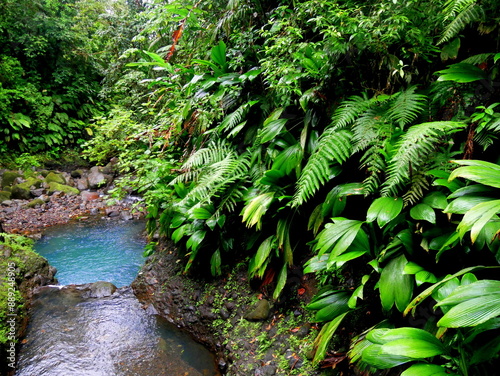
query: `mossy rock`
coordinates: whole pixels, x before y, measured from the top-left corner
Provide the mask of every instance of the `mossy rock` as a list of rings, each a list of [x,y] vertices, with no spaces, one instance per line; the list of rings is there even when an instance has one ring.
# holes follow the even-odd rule
[[[24,177],[22,175],[16,172],[12,171],[5,171],[2,176],[2,185],[5,189],[5,187],[9,187],[13,185],[16,178],[20,177]]]
[[[79,169],[72,171],[70,174],[72,178],[80,178],[84,175],[84,171],[82,169]]]
[[[266,299],[262,299],[257,302],[257,303],[252,309],[248,310],[244,316],[245,319],[250,321],[254,321],[265,320],[269,317],[270,311],[270,303]]]
[[[79,195],[80,191],[76,188],[67,185],[56,183],[58,182],[50,182],[49,185],[48,194],[51,195],[55,192],[59,191],[64,193],[68,195]]]
[[[6,200],[9,200],[11,197],[11,192],[5,191],[0,191],[0,202],[2,202]]]
[[[27,178],[26,182],[18,184],[12,187],[12,192],[11,197],[15,199],[22,199],[27,200],[31,198],[31,192],[30,192],[32,185],[36,188],[40,188],[43,182],[39,179],[33,178]]]
[[[38,198],[29,202],[26,206],[28,208],[34,208],[38,205],[42,205],[46,202],[43,200]]]
[[[62,174],[53,172],[50,172],[45,178],[46,183],[50,183],[54,182],[59,184],[66,185],[66,180]]]

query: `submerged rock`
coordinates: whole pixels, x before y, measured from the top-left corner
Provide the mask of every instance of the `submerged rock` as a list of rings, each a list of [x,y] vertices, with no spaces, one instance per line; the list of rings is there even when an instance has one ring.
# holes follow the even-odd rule
[[[110,296],[117,290],[117,287],[113,284],[109,282],[101,281],[90,284],[89,293],[88,297],[95,298],[109,297]]]

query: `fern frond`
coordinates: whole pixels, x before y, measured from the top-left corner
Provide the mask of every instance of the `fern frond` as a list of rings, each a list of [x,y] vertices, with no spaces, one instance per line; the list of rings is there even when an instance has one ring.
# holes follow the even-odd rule
[[[386,133],[385,128],[392,126],[385,122],[384,116],[385,110],[384,108],[374,108],[368,110],[356,120],[352,128],[353,133],[352,144],[353,142],[352,153],[364,150],[370,146],[370,145],[377,144],[380,139],[382,134]]]
[[[445,4],[443,11],[445,21],[455,17],[465,9],[476,3],[476,0],[448,0]]]
[[[402,128],[407,125],[416,120],[425,107],[427,99],[425,95],[415,93],[416,89],[416,85],[406,90],[398,93],[395,97],[388,112],[389,119],[397,123]]]
[[[361,168],[365,169],[368,175],[363,182],[363,189],[366,195],[372,194],[376,192],[379,187],[386,169],[386,162],[385,158],[383,154],[383,147],[376,145],[366,151],[366,152],[360,160]]]
[[[437,43],[438,45],[443,43],[449,40],[457,35],[469,24],[473,22],[481,20],[484,16],[484,11],[482,7],[478,5],[474,3],[469,5],[464,9],[459,12],[456,16],[445,28],[442,34],[440,39]]]
[[[356,96],[352,96],[343,102],[335,111],[332,117],[332,121],[331,125],[338,129],[344,128],[352,123],[364,112],[370,108],[371,104],[370,100],[365,95],[364,97]]]
[[[218,132],[226,131],[230,131],[235,127],[243,122],[243,120],[247,115],[251,108],[255,104],[259,101],[250,101],[240,106],[238,109],[227,115],[217,128]]]
[[[461,61],[460,63],[466,63],[475,65],[480,64],[486,61],[491,58],[496,54],[494,53],[481,53],[483,54],[479,54],[471,56]]]
[[[397,143],[395,147],[395,151],[388,165],[387,174],[388,177],[384,183],[380,194],[385,196],[396,195],[399,187],[407,183],[411,178],[413,171],[416,171],[428,161],[436,147],[441,143],[443,136],[452,134],[466,127],[465,123],[446,121],[441,122],[433,122],[420,124],[410,127]]]
[[[298,180],[296,193],[293,199],[292,205],[297,206],[303,203],[310,197],[324,184],[331,178],[331,164],[335,162],[340,164],[349,158],[351,154],[351,145],[352,133],[347,130],[340,130],[336,131],[333,126],[325,130],[318,141],[317,147],[315,151],[310,157]]]
[[[421,172],[418,172],[411,175],[410,189],[403,195],[403,200],[406,205],[411,205],[415,204],[422,198],[429,187],[429,182],[425,173]]]

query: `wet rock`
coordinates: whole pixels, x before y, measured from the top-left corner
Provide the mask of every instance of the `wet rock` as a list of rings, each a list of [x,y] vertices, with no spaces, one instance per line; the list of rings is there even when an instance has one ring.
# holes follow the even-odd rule
[[[120,216],[120,212],[117,210],[106,210],[106,215],[111,218],[117,217]]]
[[[4,188],[10,186],[12,186],[17,178],[21,177],[23,176],[18,173],[13,171],[5,171],[2,176],[2,187]]]
[[[117,289],[117,287],[111,283],[103,281],[101,281],[90,284],[89,294],[88,297],[97,298],[108,297],[112,295]]]
[[[105,176],[100,170],[98,166],[95,166],[91,168],[91,172],[88,176],[88,180],[89,188],[91,189],[95,189],[100,188],[108,184],[109,182],[109,177]]]
[[[126,220],[131,220],[133,219],[133,215],[127,210],[125,210],[120,213],[120,215],[121,219]]]
[[[30,191],[32,195],[32,196],[37,197],[41,196],[42,195],[46,192],[44,188],[39,188],[35,189],[31,189]]]
[[[81,191],[90,189],[89,188],[89,184],[87,178],[80,178],[82,179],[77,179],[75,183],[77,189],[78,189]]]
[[[270,309],[270,305],[268,301],[269,300],[263,299],[259,301],[258,301],[256,305],[251,309],[247,311],[247,312],[244,316],[245,319],[251,321],[265,320],[269,317]]]
[[[100,198],[99,192],[86,191],[82,191],[81,194],[82,200],[85,201],[90,201],[98,199]]]
[[[45,181],[45,182],[49,184],[54,182],[62,185],[66,185],[67,184],[66,180],[62,174],[60,173],[51,172],[46,176]]]
[[[79,195],[80,191],[76,188],[68,186],[69,185],[60,184],[56,182],[50,182],[49,185],[48,194],[51,195],[55,193],[56,192],[63,192],[63,193],[71,196],[72,195]]]

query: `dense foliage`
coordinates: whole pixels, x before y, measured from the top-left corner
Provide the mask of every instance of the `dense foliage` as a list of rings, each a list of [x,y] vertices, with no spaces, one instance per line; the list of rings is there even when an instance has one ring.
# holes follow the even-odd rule
[[[500,56],[498,52],[500,6],[494,0],[360,1],[271,1],[233,0],[223,2],[180,0],[125,3],[109,2],[100,12],[82,1],[69,8],[80,15],[64,28],[66,5],[50,1],[54,23],[68,32],[68,52],[42,49],[31,38],[21,41],[2,58],[1,91],[11,98],[0,111],[7,146],[18,129],[39,121],[24,143],[28,147],[59,116],[54,106],[42,117],[35,112],[42,100],[29,101],[25,86],[51,103],[59,96],[72,101],[66,112],[65,134],[74,134],[68,120],[86,122],[90,113],[75,114],[97,97],[90,94],[99,75],[104,78],[100,94],[110,107],[92,126],[95,136],[85,144],[85,154],[99,163],[118,156],[122,170],[130,173],[121,186],[143,193],[149,205],[150,230],[174,241],[185,258],[185,272],[209,266],[214,277],[222,274],[226,266],[247,257],[249,276],[258,280],[275,300],[291,298],[286,278],[293,265],[304,267],[304,273],[314,273],[322,287],[308,308],[316,312],[316,321],[325,323],[314,345],[314,362],[322,362],[339,324],[355,326],[358,336],[350,340],[349,360],[368,373],[390,368],[405,375],[488,375],[500,349],[499,242],[497,235],[500,230],[498,135],[500,128],[498,72]],[[42,77],[34,61],[62,58],[71,52],[90,61],[68,59],[74,66],[49,63],[51,79]],[[2,45],[26,34],[2,27]],[[69,81],[55,80],[63,66],[67,69]],[[118,22],[110,4],[128,15]],[[118,23],[93,23],[91,19],[105,20],[104,13]],[[28,70],[39,72],[35,81],[23,77]],[[69,42],[82,41],[83,47]]]

